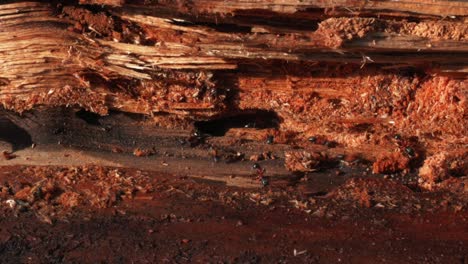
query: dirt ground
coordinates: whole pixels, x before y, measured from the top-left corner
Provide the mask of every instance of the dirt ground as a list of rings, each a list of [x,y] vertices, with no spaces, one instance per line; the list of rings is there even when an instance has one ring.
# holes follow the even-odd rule
[[[4,263],[245,263],[468,263],[468,230],[466,204],[466,194],[446,192],[424,192],[413,190],[396,180],[360,177],[353,177],[324,195],[311,195],[304,191],[300,184],[279,184],[273,177],[269,186],[252,188],[230,187],[224,184],[199,178],[186,177],[141,170],[91,166],[2,166],[0,172],[1,194],[0,257]]]

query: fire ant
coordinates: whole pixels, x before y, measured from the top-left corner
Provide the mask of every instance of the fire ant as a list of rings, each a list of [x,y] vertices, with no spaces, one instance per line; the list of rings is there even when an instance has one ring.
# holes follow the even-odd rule
[[[418,155],[417,154],[413,147],[413,142],[412,142],[408,139],[403,138],[400,134],[395,134],[393,137],[394,141],[395,139],[395,143],[398,147],[398,150],[401,152],[405,153],[411,159],[416,157]]]
[[[254,163],[256,164],[253,164],[252,169],[256,170],[256,179],[260,181],[264,187],[268,185],[269,185],[269,181],[267,177],[264,176],[264,174],[266,171],[266,169],[262,168],[258,163]]]

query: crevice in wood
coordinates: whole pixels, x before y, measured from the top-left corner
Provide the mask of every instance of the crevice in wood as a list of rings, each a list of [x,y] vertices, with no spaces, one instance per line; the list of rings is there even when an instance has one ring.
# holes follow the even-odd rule
[[[196,129],[203,134],[207,134],[211,136],[225,136],[230,129],[237,128],[265,129],[269,128],[274,129],[278,129],[281,121],[275,112],[269,111],[252,109],[248,109],[237,113],[229,113],[222,118],[214,119],[207,121],[198,121],[194,123]]]

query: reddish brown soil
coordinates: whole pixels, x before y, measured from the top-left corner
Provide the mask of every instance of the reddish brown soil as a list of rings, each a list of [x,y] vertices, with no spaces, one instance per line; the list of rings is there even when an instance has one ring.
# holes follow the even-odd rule
[[[416,192],[391,179],[351,179],[325,196],[306,196],[295,186],[284,187],[273,182],[270,187],[248,190],[188,178],[134,170],[96,167],[2,167],[0,173],[2,188],[0,243],[0,257],[3,263],[164,263],[220,262],[237,263],[423,263],[464,263],[468,260],[466,194]],[[14,199],[17,205],[12,207],[5,201]],[[33,197],[29,195],[32,188],[36,188]],[[72,184],[64,184],[67,178]]]

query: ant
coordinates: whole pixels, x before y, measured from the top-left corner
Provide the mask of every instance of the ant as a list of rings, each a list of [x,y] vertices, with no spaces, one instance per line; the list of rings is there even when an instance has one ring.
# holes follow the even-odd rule
[[[200,130],[196,129],[191,135],[188,139],[187,141],[190,143],[190,147],[195,147],[204,143],[205,143],[205,136]]]
[[[418,155],[417,154],[412,145],[412,142],[409,140],[404,138],[399,134],[395,134],[393,137],[394,141],[395,139],[395,144],[398,146],[398,150],[401,152],[405,153],[411,159],[416,157]]]
[[[274,142],[274,136],[272,135],[268,135],[267,138],[266,143],[269,144],[273,144]]]
[[[256,164],[253,164],[252,169],[256,170],[256,179],[260,181],[264,187],[268,185],[269,185],[269,181],[267,177],[264,176],[266,169],[262,168],[258,163],[254,163]]]

